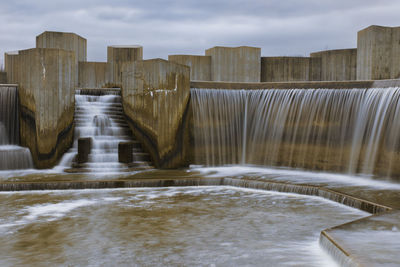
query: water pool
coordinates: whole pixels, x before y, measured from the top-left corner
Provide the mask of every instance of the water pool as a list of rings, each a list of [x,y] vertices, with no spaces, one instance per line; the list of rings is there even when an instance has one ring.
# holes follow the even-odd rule
[[[181,187],[118,189],[8,192],[0,194],[2,204],[0,208],[0,265],[5,266],[26,264],[33,265],[62,265],[85,266],[135,265],[142,266],[246,266],[289,265],[326,266],[334,263],[318,244],[319,234],[323,229],[366,216],[367,213],[316,197],[228,187],[208,187]]]

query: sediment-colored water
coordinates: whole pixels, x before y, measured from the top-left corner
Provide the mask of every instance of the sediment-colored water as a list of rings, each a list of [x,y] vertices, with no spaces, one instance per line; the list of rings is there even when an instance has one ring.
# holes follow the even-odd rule
[[[10,193],[1,193],[0,233],[2,241],[0,245],[0,264],[5,265],[18,265],[25,264],[86,266],[91,265],[118,265],[169,266],[185,265],[208,266],[228,266],[249,265],[253,266],[280,265],[326,266],[333,263],[318,246],[318,238],[321,230],[353,219],[363,217],[366,213],[315,197],[308,197],[292,194],[273,193],[256,190],[246,190],[229,187],[191,187],[173,188],[148,189],[49,191]]]

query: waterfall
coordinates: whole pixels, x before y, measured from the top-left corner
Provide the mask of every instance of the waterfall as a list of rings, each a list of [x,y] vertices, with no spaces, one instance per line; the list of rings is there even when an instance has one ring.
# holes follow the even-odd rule
[[[121,142],[138,142],[133,140],[132,134],[124,118],[121,101],[121,95],[100,89],[96,89],[92,92],[85,90],[77,91],[75,98],[75,125],[74,142],[72,148],[63,156],[58,167],[69,172],[115,172],[123,170],[129,170],[127,164],[119,163],[118,158],[118,144]],[[82,163],[78,163],[76,158],[78,151],[78,139],[91,137],[91,147],[87,162]],[[140,162],[141,168],[148,168],[150,164],[148,161],[148,154],[143,152],[137,145],[133,152],[137,168]]]
[[[1,86],[0,89],[0,170],[9,170],[33,168],[33,163],[30,151],[26,148],[18,146],[19,141],[18,96],[17,86]]]
[[[251,164],[269,166],[281,166],[348,173],[377,174],[381,176],[400,176],[400,165],[395,163],[400,161],[400,119],[399,88],[372,89],[277,89],[255,90],[191,89],[194,126],[194,146],[196,164],[214,165],[235,164]]]
[[[9,144],[19,144],[19,122],[18,115],[19,117],[18,110],[18,92],[16,87],[9,86],[5,87],[1,86],[0,89],[0,145]]]

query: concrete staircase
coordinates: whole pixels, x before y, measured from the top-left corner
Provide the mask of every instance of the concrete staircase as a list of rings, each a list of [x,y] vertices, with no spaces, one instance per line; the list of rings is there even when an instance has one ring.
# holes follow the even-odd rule
[[[72,160],[71,168],[65,169],[66,172],[131,172],[143,170],[154,169],[150,157],[148,153],[144,152],[140,142],[135,139],[125,119],[122,107],[120,89],[111,88],[107,89],[84,89],[76,90],[76,98],[74,122],[75,122],[75,139],[73,148],[76,155]],[[129,144],[129,151],[124,150],[122,154],[119,147]]]

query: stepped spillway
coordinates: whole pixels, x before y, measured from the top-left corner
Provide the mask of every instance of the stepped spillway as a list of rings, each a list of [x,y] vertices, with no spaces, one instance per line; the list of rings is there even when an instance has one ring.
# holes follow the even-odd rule
[[[139,142],[134,139],[131,131],[124,117],[119,91],[115,90],[108,90],[97,89],[95,90],[77,90],[75,97],[75,115],[74,119],[75,125],[74,142],[73,146],[64,156],[58,167],[65,167],[64,171],[71,172],[113,172],[128,171],[152,168],[149,155],[143,151]],[[134,162],[130,164],[120,163],[118,160],[118,145],[122,142],[133,142],[133,156]],[[77,159],[78,147],[78,138],[91,138],[91,149],[86,163],[78,163]]]

